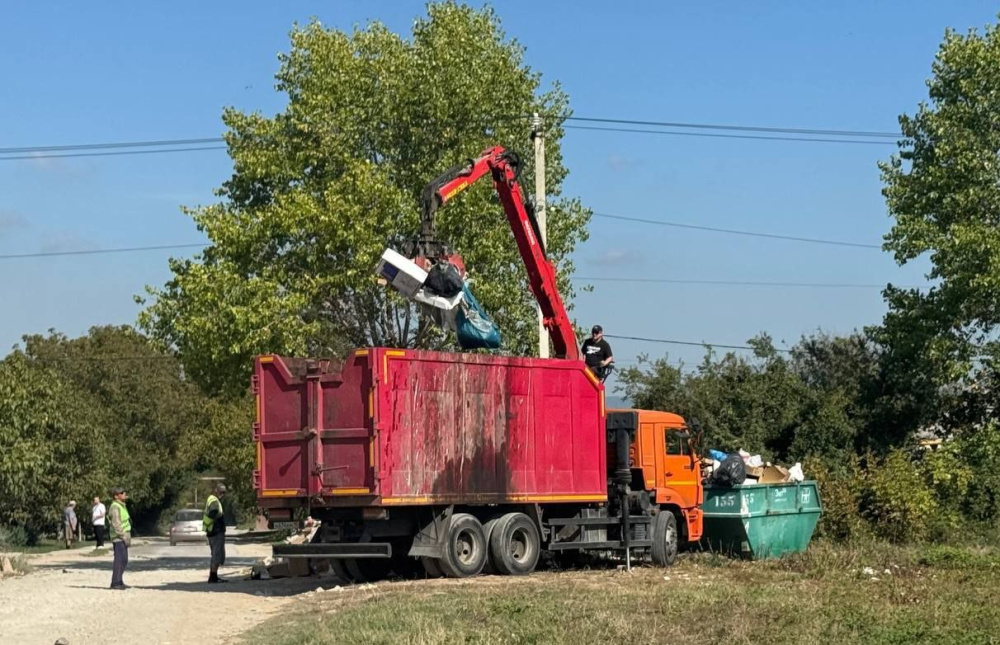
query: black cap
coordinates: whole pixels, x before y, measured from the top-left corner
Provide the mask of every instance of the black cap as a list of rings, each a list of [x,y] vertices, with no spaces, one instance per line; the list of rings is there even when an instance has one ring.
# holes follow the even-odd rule
[[[601,325],[594,325],[592,328],[591,333],[593,334],[602,333],[603,329]]]

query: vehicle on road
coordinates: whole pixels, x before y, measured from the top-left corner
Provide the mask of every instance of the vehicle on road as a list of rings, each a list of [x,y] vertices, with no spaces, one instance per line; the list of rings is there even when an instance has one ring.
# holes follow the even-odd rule
[[[176,512],[169,528],[169,537],[171,546],[175,546],[179,542],[207,542],[206,534],[202,523],[203,519],[203,511],[198,509],[189,509],[182,509]]]

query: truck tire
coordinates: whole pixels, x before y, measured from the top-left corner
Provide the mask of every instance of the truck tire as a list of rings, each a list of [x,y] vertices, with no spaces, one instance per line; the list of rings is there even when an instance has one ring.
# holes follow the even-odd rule
[[[397,576],[404,578],[414,578],[425,571],[419,559],[409,556],[408,553],[412,545],[412,539],[407,538],[391,539],[392,549],[392,556],[390,559],[390,567]]]
[[[346,568],[351,577],[353,582],[375,582],[383,579],[388,575],[390,568],[390,561],[386,559],[360,558],[352,558],[345,560]]]
[[[443,547],[443,556],[439,561],[440,570],[448,577],[457,578],[471,577],[479,574],[484,567],[487,559],[488,547],[482,524],[471,514],[461,513],[452,516],[446,535],[446,541]]]
[[[522,513],[510,513],[503,516],[493,528],[490,543],[490,552],[493,563],[499,573],[507,575],[525,575],[531,573],[537,565],[541,551],[541,542],[538,528],[528,516]]]
[[[344,582],[349,583],[355,582],[352,576],[348,571],[345,564],[345,560],[337,558],[330,558],[330,567],[334,574]]]
[[[429,578],[439,578],[444,576],[439,564],[440,560],[437,558],[422,556],[420,560],[425,572]]]
[[[493,530],[500,518],[492,518],[483,525],[484,533],[488,547],[491,543],[491,537]],[[493,561],[492,552],[492,548],[487,548],[487,560],[483,569],[483,573],[491,575],[498,573]]]
[[[676,559],[678,551],[678,533],[676,516],[670,511],[665,509],[660,511],[653,517],[651,557],[654,563],[659,566],[668,567],[673,565]]]

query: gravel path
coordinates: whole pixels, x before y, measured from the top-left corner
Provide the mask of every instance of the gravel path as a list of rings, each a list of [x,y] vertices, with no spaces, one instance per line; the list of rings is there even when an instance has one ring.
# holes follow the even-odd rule
[[[70,645],[121,643],[162,644],[225,643],[282,609],[297,595],[331,583],[325,579],[307,578],[255,581],[241,580],[251,564],[271,551],[268,544],[227,544],[227,564],[219,572],[231,582],[221,585],[207,585],[208,545],[196,544],[169,546],[165,541],[154,539],[133,544],[124,581],[133,588],[122,591],[109,590],[112,560],[111,553],[93,556],[89,547],[31,557],[32,572],[25,576],[0,580],[0,641],[16,645],[52,645],[59,638],[65,638]]]

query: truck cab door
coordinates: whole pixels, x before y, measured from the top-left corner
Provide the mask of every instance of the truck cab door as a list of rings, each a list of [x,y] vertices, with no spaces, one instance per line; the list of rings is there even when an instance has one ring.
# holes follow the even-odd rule
[[[673,427],[663,424],[658,429],[656,434],[659,457],[658,462],[662,465],[658,473],[658,485],[657,502],[673,502],[684,508],[690,508],[698,506],[700,469],[690,446],[690,436],[686,428]]]

